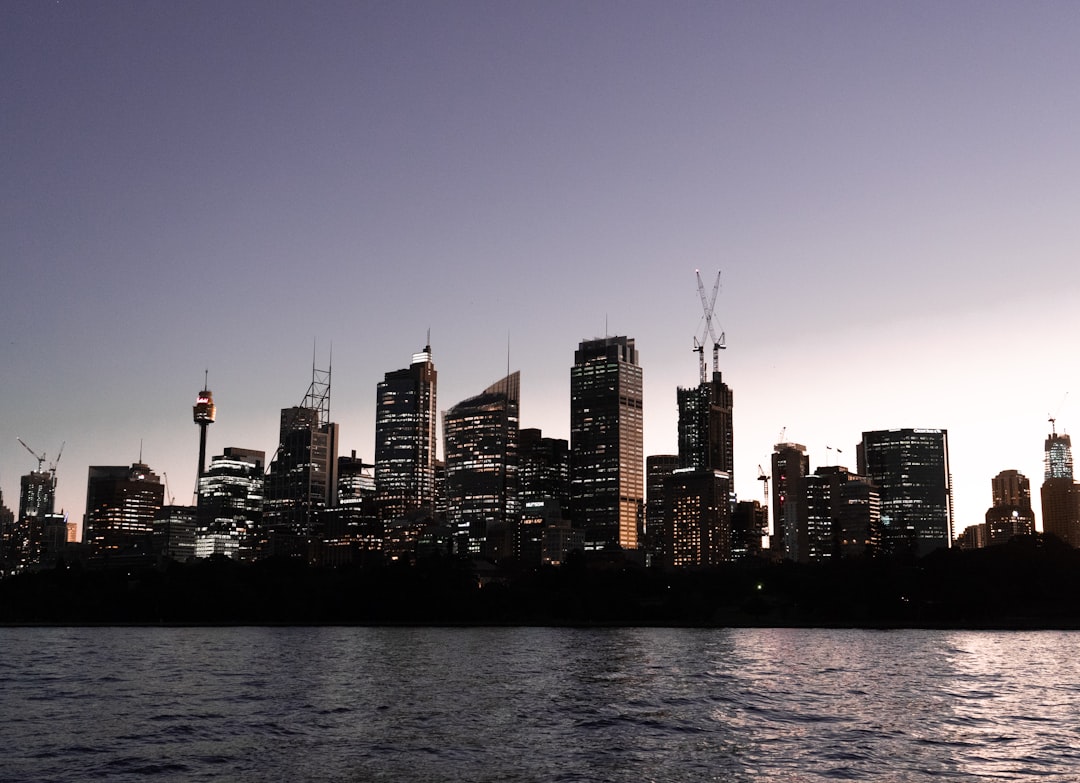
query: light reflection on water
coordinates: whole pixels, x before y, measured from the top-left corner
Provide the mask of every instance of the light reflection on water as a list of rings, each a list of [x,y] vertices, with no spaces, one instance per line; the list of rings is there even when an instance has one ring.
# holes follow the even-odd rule
[[[0,719],[4,728],[0,780],[113,780],[658,781],[976,780],[1071,780],[1080,761],[1080,666],[1073,652],[1080,634],[1065,632],[984,632],[767,629],[713,630],[672,629],[176,628],[0,628]]]

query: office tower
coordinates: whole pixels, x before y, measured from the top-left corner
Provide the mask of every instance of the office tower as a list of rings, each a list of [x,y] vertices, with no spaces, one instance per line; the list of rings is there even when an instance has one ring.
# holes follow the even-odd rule
[[[567,553],[565,545],[573,540],[569,520],[570,465],[568,440],[544,437],[538,428],[519,429],[518,440],[519,487],[521,511],[521,520],[515,535],[515,554],[524,562],[531,564],[563,562]]]
[[[731,514],[731,540],[732,558],[736,560],[759,557],[762,553],[763,538],[768,535],[768,508],[759,501],[738,501]]]
[[[720,371],[714,371],[711,380],[703,380],[696,388],[677,388],[679,466],[665,482],[663,541],[661,548],[668,553],[666,563],[674,566],[711,565],[731,560],[733,556],[731,527],[733,452],[732,412],[733,396],[729,387],[723,383]]]
[[[8,536],[8,556],[18,569],[39,563],[41,559],[45,520],[53,514],[55,498],[55,472],[40,470],[42,460],[38,459],[40,468],[20,477],[20,491],[19,510]]]
[[[164,488],[158,476],[144,463],[137,462],[129,466],[89,466],[83,533],[84,542],[90,546],[92,556],[109,557],[126,554],[149,554],[154,515],[163,504]]]
[[[725,471],[679,469],[667,479],[665,495],[664,549],[667,554],[666,563],[672,566],[710,566],[732,561],[731,510],[731,483]]]
[[[210,465],[199,480],[198,507],[198,521],[195,544],[197,557],[209,557],[216,554],[242,560],[254,559],[260,549],[262,516],[265,488],[265,451],[227,446],[222,454],[212,458]]]
[[[319,538],[320,512],[334,505],[337,479],[338,424],[329,421],[330,383],[330,370],[318,371],[313,368],[313,379],[302,405],[281,410],[279,445],[266,477],[263,513],[263,523],[267,536],[267,554],[312,557],[311,547]]]
[[[986,530],[985,535],[987,545],[1003,544],[1017,536],[1029,536],[1035,533],[1034,518],[1031,504],[1030,483],[1027,477],[1015,470],[1007,470],[1001,472],[991,480],[992,488],[992,505],[987,511],[985,517]]]
[[[487,388],[480,394],[457,404],[443,414],[446,473],[447,522],[459,553],[500,559],[513,555],[513,538],[520,515],[518,448],[520,390],[520,373],[514,372]]]
[[[204,388],[198,394],[196,403],[193,407],[193,418],[200,430],[200,440],[197,481],[202,477],[205,471],[206,443],[207,427],[215,421],[216,409],[211,391],[207,387],[208,372],[204,378]]]
[[[377,388],[375,439],[375,468],[376,500],[386,531],[386,549],[393,558],[410,553],[422,528],[431,524],[435,511],[436,488],[437,374],[432,358],[431,348],[428,344],[422,351],[413,355],[409,368],[386,373]]]
[[[196,533],[198,508],[194,506],[164,505],[155,514],[152,524],[152,551],[158,557],[183,562],[196,556]]]
[[[1041,488],[1043,532],[1054,536],[1074,547],[1080,547],[1080,491],[1074,479],[1070,437],[1066,433],[1056,433],[1056,422],[1051,418],[1052,431],[1047,437],[1044,448],[1044,481]]]
[[[893,429],[865,432],[857,448],[860,473],[880,490],[883,547],[894,553],[907,552],[921,557],[936,549],[950,547],[953,536],[951,479],[949,468],[947,431],[939,429]]]
[[[806,477],[807,535],[804,562],[819,562],[838,557],[874,556],[879,552],[881,545],[880,498],[877,488],[864,478],[850,472],[843,466],[822,466]]]
[[[771,458],[773,523],[774,529],[769,546],[779,557],[805,563],[809,558],[807,494],[806,478],[809,473],[809,461],[805,446],[795,443],[787,442],[776,444]]]
[[[577,349],[571,373],[571,507],[573,526],[582,532],[586,550],[597,550],[613,547],[638,549],[639,510],[644,500],[644,483],[642,370],[633,338],[619,336],[582,341]]]
[[[714,372],[711,380],[703,382],[692,388],[677,388],[678,411],[678,437],[679,465],[680,469],[717,470],[725,472],[732,481],[734,468],[733,449],[733,392],[723,381],[720,372]]]
[[[367,562],[375,563],[382,560],[383,530],[376,506],[374,464],[363,462],[354,449],[349,456],[338,457],[337,506],[323,512],[325,523],[323,527],[321,562],[327,565],[344,565]]]
[[[670,531],[666,528],[665,515],[667,499],[665,494],[668,481],[679,465],[679,456],[675,454],[649,455],[646,459],[646,492],[644,540],[641,545],[646,551],[646,560],[648,564],[670,564]]]

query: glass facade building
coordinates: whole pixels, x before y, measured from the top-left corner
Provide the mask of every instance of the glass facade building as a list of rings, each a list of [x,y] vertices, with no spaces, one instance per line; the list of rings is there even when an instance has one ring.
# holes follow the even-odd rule
[[[409,368],[386,373],[377,388],[375,434],[375,473],[376,503],[386,531],[389,548],[401,554],[412,549],[420,529],[431,521],[435,513],[436,488],[437,406],[437,375],[429,345],[413,356]]]
[[[571,505],[573,526],[582,532],[586,550],[597,550],[613,547],[636,550],[639,546],[639,519],[644,497],[643,415],[642,370],[633,338],[619,336],[584,341],[579,344],[571,372]]]
[[[518,452],[520,381],[519,373],[515,372],[485,389],[481,394],[463,401],[444,413],[444,428],[447,522],[459,553],[498,559],[513,555],[516,530],[521,515]]]
[[[950,547],[954,535],[947,431],[940,429],[894,429],[864,432],[858,448],[859,470],[880,492],[883,543],[886,549],[895,552],[910,552],[922,557],[935,549]]]
[[[218,456],[213,457],[209,467],[199,481],[198,510],[198,522],[196,538],[197,556],[202,557],[218,554],[246,560],[255,554],[260,536],[265,488],[265,451],[228,447]]]

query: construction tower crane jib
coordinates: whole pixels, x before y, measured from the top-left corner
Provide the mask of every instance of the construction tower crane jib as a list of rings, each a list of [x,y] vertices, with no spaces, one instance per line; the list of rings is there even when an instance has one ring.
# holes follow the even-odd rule
[[[707,337],[711,340],[712,347],[713,373],[719,372],[718,359],[719,350],[726,349],[726,339],[722,330],[718,338],[713,325],[713,318],[720,285],[720,274],[719,270],[710,296],[706,296],[704,284],[699,270],[695,270],[697,281],[697,287],[703,310],[703,317],[705,325],[700,338],[695,336],[694,349],[699,355],[700,380],[703,384],[707,379],[704,352]]]

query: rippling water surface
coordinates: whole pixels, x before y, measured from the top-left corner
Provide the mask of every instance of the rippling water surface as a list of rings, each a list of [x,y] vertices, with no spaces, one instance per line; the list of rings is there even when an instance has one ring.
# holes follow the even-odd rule
[[[812,630],[301,628],[0,628],[0,780],[32,780],[631,781],[1008,780],[1070,780],[1080,778],[1080,633]]]

